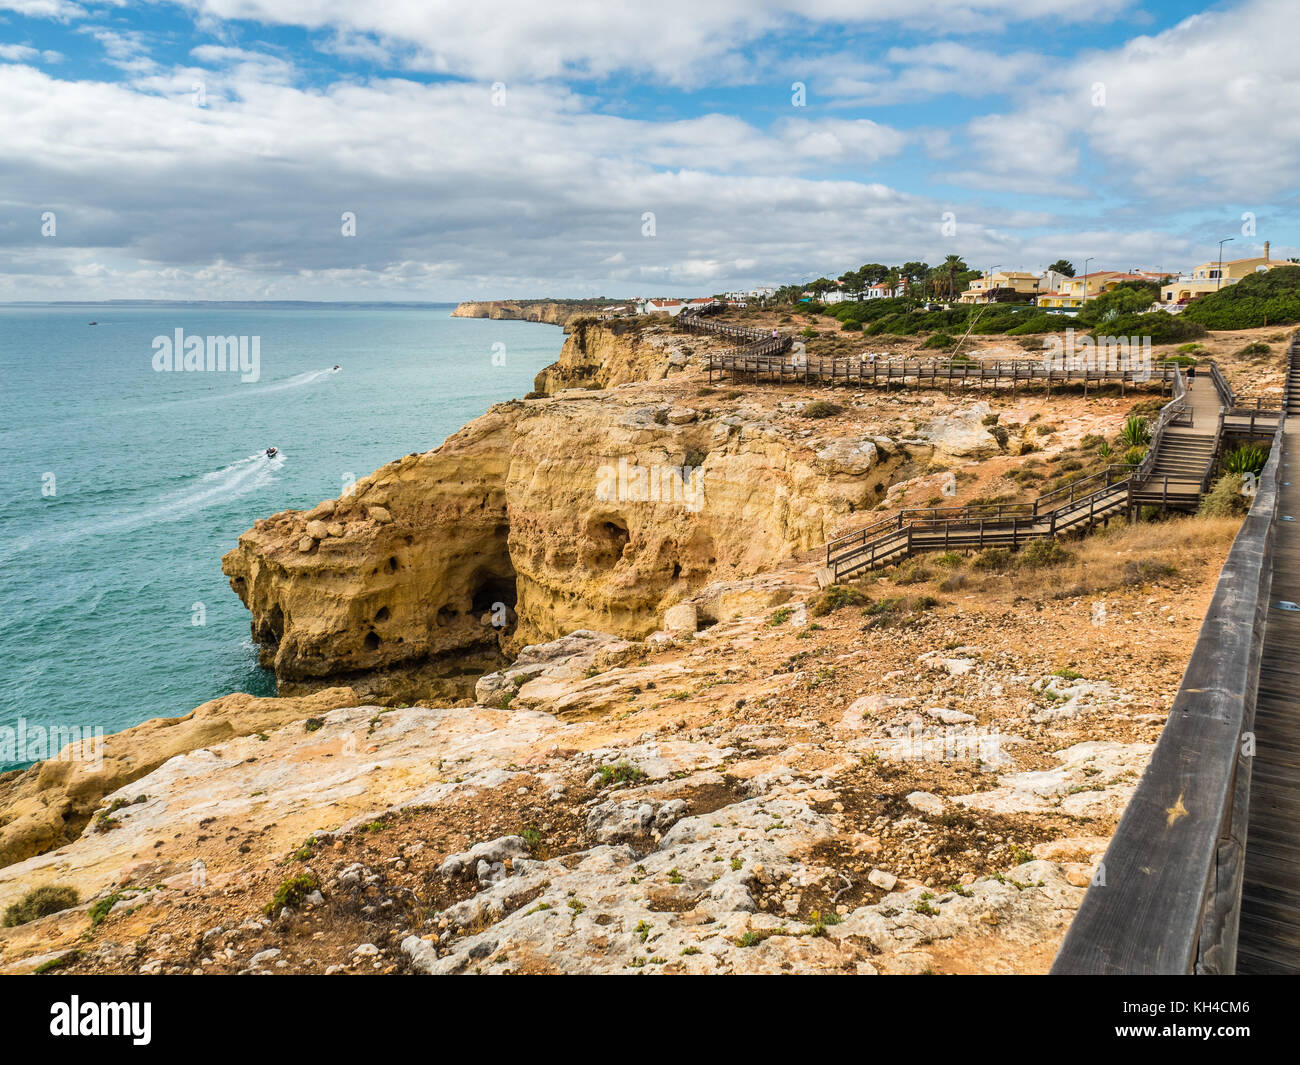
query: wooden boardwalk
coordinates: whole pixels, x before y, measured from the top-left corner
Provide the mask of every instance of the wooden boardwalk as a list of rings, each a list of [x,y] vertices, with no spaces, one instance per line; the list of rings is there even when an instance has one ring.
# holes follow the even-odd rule
[[[1300,457],[1300,388],[1291,388],[1279,470],[1277,513],[1274,523],[1271,574],[1254,723],[1256,753],[1253,762],[1237,960],[1238,973],[1300,973],[1300,475],[1300,467],[1291,461]],[[1293,379],[1300,376],[1300,350],[1293,348],[1291,370]]]

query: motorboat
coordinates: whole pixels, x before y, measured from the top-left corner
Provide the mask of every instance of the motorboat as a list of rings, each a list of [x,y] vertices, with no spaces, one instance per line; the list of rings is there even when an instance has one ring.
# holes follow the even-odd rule
[[[274,446],[266,448],[265,453],[266,457],[271,458],[275,457],[278,453],[278,448]]]

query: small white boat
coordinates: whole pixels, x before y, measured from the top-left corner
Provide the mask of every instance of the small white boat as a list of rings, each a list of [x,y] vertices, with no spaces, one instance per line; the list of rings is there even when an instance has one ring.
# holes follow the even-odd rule
[[[265,453],[266,457],[271,458],[275,457],[278,453],[278,449],[274,446],[266,448]]]

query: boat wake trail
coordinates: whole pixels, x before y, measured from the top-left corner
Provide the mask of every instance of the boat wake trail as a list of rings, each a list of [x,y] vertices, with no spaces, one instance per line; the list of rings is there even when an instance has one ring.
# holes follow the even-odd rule
[[[282,451],[273,456],[258,453],[192,479],[186,485],[165,494],[143,509],[115,517],[80,520],[59,531],[24,538],[10,543],[0,558],[8,559],[34,549],[122,532],[157,523],[178,521],[209,507],[223,503],[271,484],[286,462]]]

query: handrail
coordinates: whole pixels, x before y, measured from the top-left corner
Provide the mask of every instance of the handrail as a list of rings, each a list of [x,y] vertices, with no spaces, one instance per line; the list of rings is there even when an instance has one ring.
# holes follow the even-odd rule
[[[1158,449],[1166,428],[1178,417],[1186,411],[1187,405],[1186,383],[1180,367],[1176,367],[1174,374],[1173,399],[1163,407],[1152,431],[1146,454],[1134,472],[1134,483],[1142,483],[1149,479],[1155,463]]]
[[[1210,368],[1210,377],[1220,398],[1220,406],[1224,408],[1232,408],[1236,403],[1236,394],[1220,369],[1216,361],[1208,359]]]
[[[888,544],[906,533],[910,550],[912,536],[918,532],[951,534],[979,530],[980,535],[1004,533],[1009,529],[1015,539],[1023,526],[1027,528],[1026,539],[1035,537],[1034,528],[1048,522],[1046,534],[1054,534],[1060,519],[1086,507],[1093,511],[1097,501],[1123,488],[1127,499],[1128,478],[1111,479],[1111,471],[1129,468],[1111,466],[1083,480],[1092,480],[1105,473],[1106,484],[1083,496],[1073,497],[1053,510],[1040,510],[1038,503],[989,505],[971,507],[908,509],[899,511],[897,515],[827,543],[826,548],[826,566],[835,570],[837,576],[855,571],[863,566],[844,567],[844,563],[856,559],[869,552],[872,558],[866,565],[874,563],[877,548]]]
[[[1251,768],[1242,740],[1253,727],[1264,621],[1268,605],[1279,469],[1285,438],[1279,425],[1269,460],[1259,479],[1255,501],[1231,549],[1161,737],[1051,968],[1053,974],[1104,973],[1231,973],[1235,967]]]

